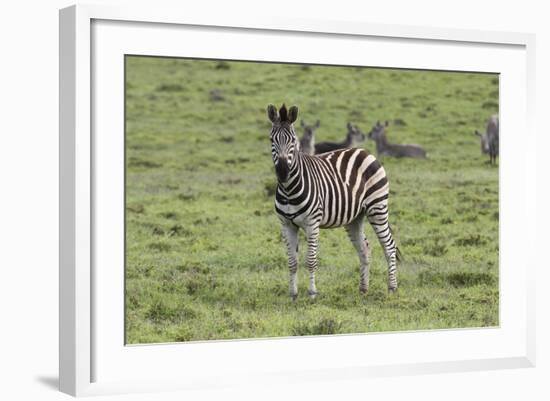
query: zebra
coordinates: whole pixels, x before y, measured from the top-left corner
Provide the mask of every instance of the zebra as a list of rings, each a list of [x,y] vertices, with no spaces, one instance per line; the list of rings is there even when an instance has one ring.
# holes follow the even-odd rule
[[[315,152],[315,148],[314,131],[320,126],[320,122],[318,119],[314,125],[310,125],[306,124],[302,119],[301,121],[301,126],[304,130],[304,134],[300,141],[300,148],[301,152],[312,156]]]
[[[300,152],[298,139],[293,126],[298,114],[298,107],[292,106],[288,111],[284,103],[278,111],[274,105],[267,106],[267,115],[272,124],[271,133],[272,156],[278,183],[275,198],[275,211],[280,220],[287,249],[289,273],[289,294],[292,301],[297,299],[297,267],[298,233],[299,228],[304,229],[307,240],[307,266],[309,273],[308,295],[313,301],[317,294],[315,275],[317,267],[317,249],[320,229],[328,228],[345,227],[349,238],[355,248],[360,260],[360,293],[367,294],[369,284],[369,246],[364,233],[365,216],[373,228],[383,248],[388,265],[388,290],[397,291],[396,262],[399,256],[399,251],[393,238],[388,219],[388,206],[389,184],[384,168],[376,158],[363,149],[353,148],[342,149],[316,156],[311,156]]]
[[[348,132],[347,132],[345,140],[342,142],[322,142],[315,145],[315,154],[320,154],[340,149],[355,147],[360,143],[364,141],[365,135],[357,126],[353,126],[349,121],[347,125]]]

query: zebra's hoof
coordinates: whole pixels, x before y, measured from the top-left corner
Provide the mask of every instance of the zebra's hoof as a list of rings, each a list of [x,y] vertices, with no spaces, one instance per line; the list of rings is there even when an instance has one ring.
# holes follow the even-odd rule
[[[359,290],[361,295],[366,295],[368,291],[368,288],[360,287]]]
[[[290,298],[291,302],[295,303],[297,299],[297,296],[299,295],[295,294],[290,294]]]
[[[388,288],[388,292],[391,296],[393,294],[397,294],[398,292],[398,291],[397,287],[390,287]]]
[[[316,291],[312,291],[308,290],[308,295],[311,301],[315,300],[318,293]]]

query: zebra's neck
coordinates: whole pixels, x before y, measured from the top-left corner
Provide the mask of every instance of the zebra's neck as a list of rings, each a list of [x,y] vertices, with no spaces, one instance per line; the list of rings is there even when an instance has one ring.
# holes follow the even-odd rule
[[[281,192],[287,195],[293,192],[295,192],[296,188],[301,187],[302,181],[302,172],[303,160],[304,156],[302,152],[297,151],[290,167],[290,170],[286,181],[283,182],[279,181],[279,185]]]

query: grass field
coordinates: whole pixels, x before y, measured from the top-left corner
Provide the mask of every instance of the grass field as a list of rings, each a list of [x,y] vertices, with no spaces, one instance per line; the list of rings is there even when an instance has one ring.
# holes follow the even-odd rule
[[[126,58],[126,331],[128,344],[200,340],[494,326],[499,324],[498,233],[498,168],[488,165],[473,130],[484,130],[489,115],[498,111],[498,76],[482,74],[207,61],[140,57]],[[398,267],[399,293],[387,294],[387,264],[371,227],[367,224],[366,233],[372,247],[369,293],[364,297],[359,294],[359,260],[343,229],[321,230],[317,284],[319,294],[315,303],[308,300],[304,237],[301,233],[298,301],[294,304],[289,301],[286,253],[273,205],[276,179],[272,165],[266,105],[284,103],[299,106],[299,120],[322,122],[316,133],[317,140],[343,140],[348,120],[367,133],[377,120],[389,120],[389,141],[421,144],[428,151],[428,160],[382,159],[390,182],[390,221],[404,259]],[[367,141],[362,146],[375,154],[375,143]]]

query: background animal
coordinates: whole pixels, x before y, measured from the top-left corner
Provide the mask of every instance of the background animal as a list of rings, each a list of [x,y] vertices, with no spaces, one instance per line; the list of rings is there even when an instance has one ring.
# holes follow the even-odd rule
[[[301,126],[304,130],[304,133],[300,141],[300,150],[304,153],[310,155],[314,155],[315,151],[315,144],[314,131],[320,126],[320,122],[318,119],[314,125],[310,125],[306,124],[302,119],[301,121]]]
[[[308,294],[313,299],[316,295],[315,274],[317,267],[317,251],[320,228],[345,227],[349,237],[355,248],[360,260],[360,291],[365,294],[368,289],[368,252],[364,229],[365,216],[370,223],[382,245],[388,266],[388,288],[391,292],[397,289],[396,269],[397,249],[388,221],[388,206],[389,186],[385,171],[375,157],[362,149],[348,148],[316,156],[310,156],[300,152],[298,141],[293,125],[298,115],[298,108],[294,106],[287,110],[284,103],[278,112],[273,104],[267,107],[268,118],[272,122],[271,137],[272,156],[278,181],[275,197],[275,210],[282,224],[282,230],[286,241],[290,274],[289,291],[292,301],[297,299],[297,265],[298,231],[300,227],[304,229],[307,241],[307,265],[310,280]]]
[[[349,121],[347,125],[348,132],[347,132],[345,140],[342,142],[322,142],[315,145],[315,154],[319,154],[328,152],[340,149],[356,147],[360,143],[364,141],[365,135],[357,126],[353,126]]]
[[[498,115],[494,114],[489,118],[487,123],[486,132],[482,134],[476,130],[475,134],[480,137],[480,141],[482,154],[489,154],[490,158],[489,163],[496,163],[496,158],[499,153],[499,120]]]
[[[389,124],[387,120],[384,125],[377,121],[376,125],[371,130],[368,135],[368,138],[376,142],[377,155],[380,157],[383,156],[401,157],[422,158],[426,158],[426,152],[420,145],[414,144],[392,144],[387,141],[386,128]]]

